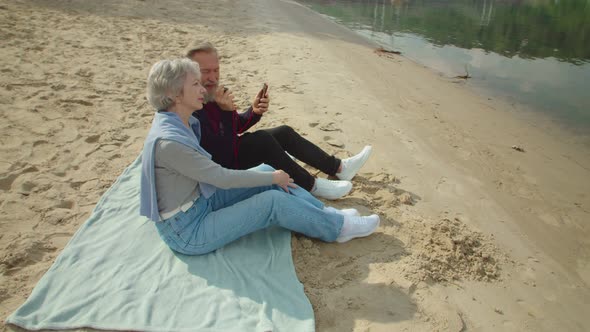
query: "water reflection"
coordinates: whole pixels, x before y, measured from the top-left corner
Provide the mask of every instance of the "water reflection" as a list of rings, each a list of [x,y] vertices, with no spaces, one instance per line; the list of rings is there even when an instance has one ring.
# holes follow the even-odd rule
[[[323,1],[299,0],[304,4],[375,40],[386,48],[402,51],[404,55],[450,76],[463,75],[467,69],[474,78],[470,83],[531,105],[571,124],[575,123],[585,128],[590,128],[590,100],[586,95],[586,82],[590,80],[590,0],[462,0],[341,0]]]

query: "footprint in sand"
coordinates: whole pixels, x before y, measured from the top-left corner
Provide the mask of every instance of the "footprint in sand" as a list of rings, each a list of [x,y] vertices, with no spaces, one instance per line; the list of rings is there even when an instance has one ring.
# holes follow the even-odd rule
[[[63,201],[59,201],[55,206],[56,208],[60,208],[67,209],[69,210],[73,208],[75,204],[73,201],[67,200],[61,200]]]
[[[278,86],[276,89],[277,92],[292,92],[295,90],[291,87],[283,84],[283,85]]]
[[[374,284],[362,284],[348,288],[338,292],[338,294],[328,294],[334,296],[327,302],[332,303],[339,303],[339,308],[342,313],[350,311],[359,313],[353,315],[353,317],[359,315],[366,319],[391,316],[398,317],[412,317],[417,310],[417,307],[408,296],[398,289],[382,283]]]
[[[59,83],[57,84],[53,84],[49,87],[53,90],[56,91],[60,91],[65,89],[67,85]]]
[[[39,97],[40,100],[45,100],[45,101],[47,100],[54,99],[55,95],[55,93],[51,92],[47,93],[46,93],[40,96]]]
[[[33,98],[39,95],[40,94],[44,93],[46,91],[41,90],[37,90],[32,93],[27,95],[26,97],[25,95],[25,99],[28,100]]]
[[[520,278],[523,283],[523,284],[528,285],[534,287],[536,287],[536,278],[537,280],[536,272],[535,268],[529,265],[520,273]],[[531,262],[529,259],[529,263]]]
[[[112,144],[107,144],[101,145],[99,149],[104,152],[111,152],[119,150],[119,148],[121,144],[120,142],[116,142]]]
[[[1,287],[0,290],[0,303],[1,303],[5,300],[11,297],[13,297],[12,296],[9,291],[6,287]],[[5,273],[0,273],[0,274],[4,274]]]
[[[78,99],[62,99],[61,98],[60,103],[79,104],[77,105],[88,106],[92,106],[94,105],[92,102],[84,100]]]
[[[64,125],[64,130],[60,131],[62,132],[57,132],[55,137],[54,138],[53,142],[56,143],[63,143],[57,145],[60,147],[64,145],[62,144],[69,143],[76,141],[77,142],[81,137],[80,133],[78,132],[77,128],[73,127],[67,127],[67,129]]]
[[[49,243],[53,246],[57,248],[64,248],[65,246],[69,241],[73,235],[73,233],[54,233],[47,236],[46,236],[44,240]]]
[[[53,208],[53,209],[45,214],[43,218],[43,222],[48,223],[52,225],[59,225],[66,224],[68,221],[73,215],[71,210],[66,208]]]
[[[28,173],[32,173],[37,172],[39,171],[37,167],[33,166],[20,166],[16,164],[15,163],[15,167],[21,167],[19,170],[2,178],[0,178],[0,190],[8,191],[8,190],[12,189],[13,183],[22,175],[24,175]]]
[[[1,178],[0,179],[0,190],[6,191],[10,190],[14,181],[18,178],[19,174],[11,174],[5,177]]]
[[[94,74],[90,69],[82,68],[75,72],[76,76],[77,75],[84,78],[90,78],[94,76]]]
[[[121,154],[117,153],[113,154],[106,158],[109,160],[113,160],[121,158]]]
[[[73,185],[75,185],[74,189],[78,189],[82,192],[89,192],[94,190],[99,187],[98,186],[100,181],[99,180],[95,178],[96,179],[90,179],[86,181],[73,183]]]
[[[96,134],[98,135],[92,135],[87,137],[84,141],[87,143],[94,143],[98,142],[101,136],[101,135]]]
[[[49,142],[42,140],[34,141],[30,155],[27,161],[33,164],[40,164],[48,161],[52,159],[56,154],[51,154],[52,149],[49,146]]]
[[[31,181],[25,180],[26,181],[22,182],[17,190],[17,193],[28,196],[33,190],[37,185],[36,183]]]
[[[324,136],[324,141],[328,144],[335,147],[342,148],[346,145],[342,142],[329,136]]]
[[[0,258],[0,266],[4,266],[4,274],[9,276],[21,269],[39,262],[43,260],[44,256],[48,253],[56,250],[56,248],[42,240],[38,239],[38,234],[19,235],[8,241],[8,246],[9,250],[5,250],[6,254]]]
[[[341,132],[342,130],[336,126],[337,125],[333,122],[329,122],[329,123],[321,125],[319,128],[320,130],[328,132],[333,131],[337,131]]]

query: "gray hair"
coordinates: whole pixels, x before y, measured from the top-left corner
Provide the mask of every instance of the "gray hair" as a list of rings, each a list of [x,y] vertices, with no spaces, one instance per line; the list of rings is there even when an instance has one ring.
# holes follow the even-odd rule
[[[163,60],[159,61],[153,65],[149,73],[147,83],[147,98],[150,104],[157,110],[167,110],[174,102],[173,98],[179,95],[182,91],[187,74],[191,71],[200,81],[200,71],[198,63],[191,61],[190,59],[182,58],[183,59]]]
[[[189,49],[186,53],[186,57],[190,59],[197,53],[213,53],[217,54],[217,50],[213,45],[212,43],[208,42],[205,42],[197,44]]]

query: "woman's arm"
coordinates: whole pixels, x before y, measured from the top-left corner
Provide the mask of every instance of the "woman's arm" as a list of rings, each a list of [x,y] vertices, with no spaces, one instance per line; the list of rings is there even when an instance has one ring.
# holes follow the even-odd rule
[[[155,161],[157,166],[172,169],[181,174],[196,181],[210,184],[222,189],[263,186],[273,184],[275,179],[272,172],[265,172],[246,170],[233,170],[224,168],[214,162],[191,148],[175,141],[167,140],[161,140],[156,144],[155,155]]]

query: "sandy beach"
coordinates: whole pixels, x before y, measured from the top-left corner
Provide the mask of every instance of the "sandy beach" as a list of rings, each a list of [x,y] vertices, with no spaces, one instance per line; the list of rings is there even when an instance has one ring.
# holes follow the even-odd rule
[[[220,49],[223,82],[233,90],[241,110],[247,107],[263,82],[268,82],[272,105],[255,129],[288,124],[329,152],[345,158],[372,144],[373,155],[355,179],[352,194],[334,203],[335,207],[353,206],[363,213],[374,211],[383,219],[376,235],[342,244],[327,244],[294,234],[292,241],[296,272],[313,306],[317,331],[590,331],[590,137],[578,136],[522,106],[473,92],[464,81],[446,77],[397,55],[376,53],[374,44],[294,2],[277,0],[173,0],[162,2],[151,0],[96,1],[68,0],[43,1],[7,0],[0,3],[0,101],[3,119],[0,123],[0,317],[4,319],[21,305],[101,197],[125,168],[139,155],[154,113],[145,99],[145,83],[149,67],[159,59],[180,56],[193,42],[209,40]],[[12,331],[16,327],[3,325],[3,330]]]

